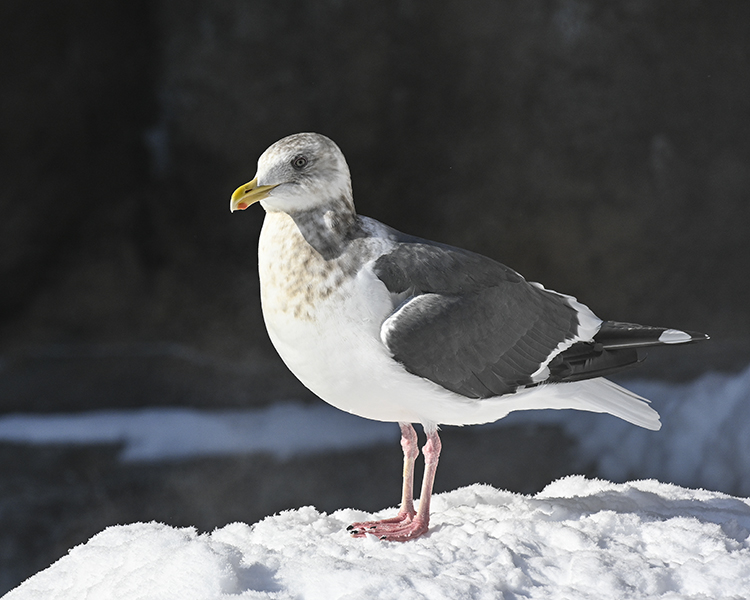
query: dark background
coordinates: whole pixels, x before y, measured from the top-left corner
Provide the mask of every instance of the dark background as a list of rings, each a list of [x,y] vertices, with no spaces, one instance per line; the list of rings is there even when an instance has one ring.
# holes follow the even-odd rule
[[[709,332],[713,342],[650,361],[648,375],[681,379],[709,369],[736,369],[750,363],[750,237],[750,3],[688,0],[475,0],[461,1],[357,0],[95,0],[6,0],[0,4],[0,171],[0,412],[42,412],[170,404],[214,408],[256,405],[283,398],[311,398],[279,362],[264,332],[258,297],[256,242],[263,215],[260,208],[233,215],[228,210],[230,192],[253,177],[258,154],[279,138],[298,131],[317,131],[334,138],[349,159],[358,210],[404,231],[486,253],[553,289],[575,295],[602,317]],[[400,449],[388,449],[388,470],[372,452],[270,465],[272,459],[253,457],[124,468],[113,449],[30,448],[0,445],[0,589],[10,587],[110,523],[153,519],[208,528],[307,503],[329,511],[347,505],[373,510],[398,502]],[[555,428],[512,429],[503,442],[454,431],[456,451],[446,442],[444,456],[503,456],[480,473],[443,464],[436,487],[445,489],[481,480],[519,491],[533,491],[564,472],[567,441]]]

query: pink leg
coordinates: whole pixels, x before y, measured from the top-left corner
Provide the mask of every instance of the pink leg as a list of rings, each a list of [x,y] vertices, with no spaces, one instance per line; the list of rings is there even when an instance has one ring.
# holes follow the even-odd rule
[[[355,537],[362,537],[371,530],[375,530],[380,525],[387,523],[401,523],[402,521],[411,522],[416,513],[413,502],[413,485],[415,461],[419,453],[417,435],[412,425],[408,423],[400,423],[401,433],[401,444],[404,456],[402,496],[399,513],[395,517],[379,521],[372,521],[355,523],[346,528]]]
[[[410,520],[414,517],[415,513],[413,501],[413,487],[415,462],[419,452],[417,435],[412,425],[408,423],[401,423],[400,426],[402,435],[401,440],[401,444],[404,456],[402,495],[400,509],[398,516],[402,520],[406,519]]]
[[[401,508],[397,516],[390,519],[352,524],[348,529],[354,537],[363,537],[368,533],[389,541],[404,541],[418,537],[427,532],[429,524],[430,500],[441,447],[441,443],[436,430],[427,431],[427,441],[423,449],[425,460],[425,469],[420,500],[419,510],[415,513],[412,500],[413,488],[414,462],[418,453],[416,433],[410,424],[401,424],[402,436],[402,446],[404,450],[404,473],[403,494]]]

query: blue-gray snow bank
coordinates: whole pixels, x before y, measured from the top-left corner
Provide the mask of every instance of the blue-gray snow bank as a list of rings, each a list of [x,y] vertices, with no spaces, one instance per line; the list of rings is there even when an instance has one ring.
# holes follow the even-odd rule
[[[8,594],[5,600],[156,599],[196,600],[241,599],[427,599],[568,598],[606,600],[611,598],[722,599],[750,597],[750,500],[702,490],[691,490],[651,480],[620,484],[574,476],[554,482],[536,496],[524,496],[477,485],[435,496],[430,534],[410,543],[388,543],[373,539],[351,539],[344,529],[347,523],[370,516],[350,508],[327,515],[309,507],[281,513],[251,526],[235,523],[202,535],[191,528],[179,529],[155,523],[142,523],[108,528]]]
[[[750,366],[742,372],[729,374],[709,373],[683,384],[641,380],[626,382],[625,387],[650,399],[662,416],[663,428],[657,432],[645,430],[610,416],[576,411],[522,411],[483,428],[498,428],[517,423],[555,423],[561,425],[571,438],[578,440],[576,469],[595,467],[598,475],[618,482],[634,478],[654,478],[688,487],[701,487],[750,496]],[[75,444],[122,443],[122,461],[160,461],[224,455],[265,452],[281,459],[318,452],[342,451],[387,443],[397,444],[399,436],[396,424],[364,420],[322,403],[282,402],[261,409],[212,411],[169,407],[128,410],[108,410],[69,414],[13,414],[0,416],[0,442],[39,444]]]

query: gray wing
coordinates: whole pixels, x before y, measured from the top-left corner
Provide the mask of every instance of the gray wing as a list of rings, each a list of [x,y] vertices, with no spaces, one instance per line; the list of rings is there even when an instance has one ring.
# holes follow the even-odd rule
[[[486,257],[460,249],[401,235],[393,250],[379,257],[374,264],[374,271],[391,293],[405,299],[382,325],[381,337],[395,359],[412,373],[426,378],[452,391],[471,398],[486,398],[511,392],[519,387],[538,382],[533,375],[562,349],[561,343],[577,339],[579,320],[577,311],[568,298],[529,283],[515,271]]]

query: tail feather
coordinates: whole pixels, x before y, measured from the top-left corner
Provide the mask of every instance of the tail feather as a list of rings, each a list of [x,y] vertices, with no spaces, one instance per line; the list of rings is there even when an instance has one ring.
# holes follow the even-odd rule
[[[576,397],[581,401],[582,405],[575,408],[594,412],[607,413],[644,428],[652,430],[657,430],[661,428],[661,424],[658,413],[650,406],[648,400],[608,380],[600,378],[596,378],[574,384],[581,387],[576,389]]]
[[[563,385],[553,384],[530,387],[512,394],[498,397],[494,403],[492,399],[482,401],[482,406],[492,413],[486,421],[494,421],[512,411],[521,410],[550,409],[570,409],[609,414],[641,427],[652,430],[658,430],[661,426],[659,415],[650,405],[648,400],[604,378],[595,378],[582,381],[567,383]],[[497,416],[497,409],[502,409],[503,415]]]

